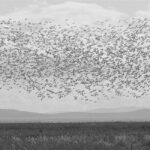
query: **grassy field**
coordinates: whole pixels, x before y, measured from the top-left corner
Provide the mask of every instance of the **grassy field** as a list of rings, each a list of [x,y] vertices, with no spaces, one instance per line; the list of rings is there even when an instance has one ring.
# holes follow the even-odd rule
[[[40,123],[36,124],[32,123],[22,124],[0,124],[0,150],[150,150],[150,123],[146,122],[141,123],[135,122],[137,123],[127,123],[115,122],[113,123]]]

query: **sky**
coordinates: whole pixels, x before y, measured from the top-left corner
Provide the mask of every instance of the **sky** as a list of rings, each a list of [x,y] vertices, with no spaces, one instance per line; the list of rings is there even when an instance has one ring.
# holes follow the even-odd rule
[[[130,17],[143,16],[150,17],[150,0],[73,0],[28,0],[0,0],[0,19],[11,18],[20,20],[26,18],[37,19],[50,18],[54,19],[59,23],[63,23],[64,20],[68,18],[73,21],[79,24],[90,24],[97,20],[105,19],[107,18],[114,21],[121,18],[126,17]],[[110,100],[106,100],[104,97],[100,97],[97,103],[88,102],[80,101],[74,101],[71,97],[67,97],[62,100],[54,100],[46,99],[41,101],[33,94],[29,94],[25,92],[19,93],[15,89],[11,91],[0,90],[0,108],[7,109],[14,109],[45,113],[46,112],[51,113],[69,111],[84,111],[92,109],[101,108],[138,107],[143,108],[150,107],[150,96],[146,96],[140,99],[127,98],[121,97],[115,97]]]
[[[0,18],[9,18],[22,19],[26,17],[28,18],[37,19],[45,17],[54,19],[59,22],[61,22],[65,19],[68,18],[78,23],[91,23],[96,20],[98,20],[104,18],[108,18],[114,20],[124,17],[131,16],[150,16],[150,1],[148,0],[0,0],[1,3],[0,8]]]

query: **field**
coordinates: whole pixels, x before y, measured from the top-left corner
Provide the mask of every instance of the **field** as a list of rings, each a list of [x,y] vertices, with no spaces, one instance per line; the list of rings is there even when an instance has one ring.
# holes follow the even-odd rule
[[[147,122],[143,123],[127,123],[115,122],[113,123],[42,123],[34,124],[36,123],[16,124],[0,124],[0,150],[150,150],[150,123]]]

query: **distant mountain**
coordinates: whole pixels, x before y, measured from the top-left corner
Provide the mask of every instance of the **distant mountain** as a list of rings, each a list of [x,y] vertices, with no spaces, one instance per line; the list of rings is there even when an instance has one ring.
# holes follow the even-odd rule
[[[130,112],[117,112],[109,113],[111,112],[105,113],[101,113],[83,112],[74,112],[64,113],[48,114],[44,114],[36,113],[21,111],[13,110],[1,109],[0,112],[0,122],[95,122],[114,121],[150,121],[150,109],[145,109],[137,110]]]
[[[98,113],[107,113],[120,112],[130,112],[135,111],[140,109],[142,108],[132,107],[120,107],[122,108],[118,107],[119,108],[104,108],[94,109],[87,112]]]

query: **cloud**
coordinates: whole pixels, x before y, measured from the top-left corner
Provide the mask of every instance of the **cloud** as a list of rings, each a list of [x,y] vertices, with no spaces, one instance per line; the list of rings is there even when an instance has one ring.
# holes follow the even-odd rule
[[[63,21],[66,19],[68,19],[74,22],[83,24],[87,24],[92,23],[98,20],[105,19],[116,20],[122,17],[126,17],[126,15],[111,8],[107,9],[106,9],[102,7],[97,4],[91,3],[92,4],[86,3],[72,2],[68,2],[56,4],[49,4],[45,2],[39,2],[41,3],[36,3],[29,6],[21,11],[17,11],[6,16],[0,17],[3,18],[9,18],[18,19],[29,18],[35,20],[39,19],[48,18],[52,19],[59,23],[65,22]]]
[[[150,2],[148,5],[148,9],[144,10],[140,10],[135,13],[135,16],[140,17],[146,17],[150,18]]]
[[[135,15],[137,17],[145,17],[150,18],[150,10],[145,11],[139,10],[141,11],[137,11]]]

